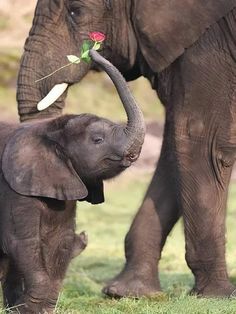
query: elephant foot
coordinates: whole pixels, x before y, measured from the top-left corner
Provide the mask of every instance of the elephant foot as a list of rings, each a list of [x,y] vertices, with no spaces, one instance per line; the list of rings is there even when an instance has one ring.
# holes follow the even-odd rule
[[[159,283],[157,277],[153,278],[153,276],[145,276],[142,271],[132,270],[126,270],[124,269],[121,273],[112,280],[103,288],[102,292],[110,297],[116,298],[129,297],[133,298],[146,297],[158,297],[164,295],[161,291]]]
[[[211,297],[230,298],[236,298],[236,288],[234,285],[227,281],[228,282],[217,282],[211,283],[206,286],[202,289],[197,289],[199,288],[195,287],[191,290],[190,294],[199,296],[200,297]]]
[[[40,297],[37,294],[37,298],[31,295],[22,295],[17,301],[13,307],[9,308],[10,313],[15,314],[51,314],[55,313],[55,309],[57,301],[57,299],[45,297],[45,298]]]
[[[54,308],[50,307],[44,307],[35,305],[31,306],[28,306],[30,305],[23,303],[25,304],[21,304],[11,307],[13,308],[9,308],[9,312],[12,314],[40,314],[51,314],[55,313]]]

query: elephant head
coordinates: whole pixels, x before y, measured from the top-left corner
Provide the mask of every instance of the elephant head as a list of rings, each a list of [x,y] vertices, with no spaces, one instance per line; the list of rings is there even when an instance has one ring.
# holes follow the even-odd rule
[[[102,55],[108,57],[113,64],[123,71],[130,68],[134,62],[136,51],[135,40],[130,21],[126,17],[130,9],[130,4],[126,0],[118,1],[107,1],[101,0],[97,1],[91,0],[86,1],[56,0],[40,0],[37,5],[31,31],[25,45],[25,51],[21,63],[21,67],[18,79],[18,89],[17,96],[19,112],[21,121],[33,119],[53,117],[60,114],[64,105],[64,100],[66,96],[66,92],[49,108],[41,112],[37,111],[37,103],[48,94],[55,85],[63,83],[70,85],[80,81],[89,70],[91,66],[83,62],[78,65],[73,65],[38,83],[34,82],[57,69],[67,63],[66,56],[71,54],[76,55],[80,55],[82,44],[88,37],[89,32],[95,31],[99,31],[106,34],[106,40],[103,46]],[[123,21],[115,31],[111,25],[115,20],[119,21]],[[112,50],[115,50],[115,57],[111,58]],[[125,38],[125,43],[123,43],[123,38]]]
[[[95,51],[90,51],[91,57],[98,64],[109,74],[115,85],[122,101],[128,118],[126,125],[114,123],[109,120],[90,114],[70,115],[21,124],[19,128],[14,131],[4,150],[2,161],[3,172],[6,179],[12,188],[20,194],[53,198],[64,200],[86,199],[92,203],[98,203],[103,201],[103,180],[116,176],[132,164],[139,156],[144,139],[145,127],[143,116],[127,86],[125,80],[120,73],[114,66]]]
[[[182,0],[176,1],[154,0],[150,1],[140,0],[40,0],[37,5],[32,27],[28,38],[25,44],[25,50],[22,60],[19,74],[17,95],[19,112],[21,121],[33,119],[52,117],[61,113],[66,95],[66,91],[51,107],[44,111],[38,113],[37,104],[55,85],[59,84],[63,87],[69,86],[81,80],[91,67],[83,63],[65,68],[49,78],[37,83],[34,82],[66,64],[66,56],[71,54],[80,55],[82,43],[88,36],[89,32],[98,31],[106,34],[106,40],[101,53],[112,62],[124,75],[128,79],[134,79],[141,75],[148,76],[150,80],[154,80],[154,75],[164,69],[183,53],[185,49],[192,45],[208,27],[227,13],[235,6],[235,0]]]

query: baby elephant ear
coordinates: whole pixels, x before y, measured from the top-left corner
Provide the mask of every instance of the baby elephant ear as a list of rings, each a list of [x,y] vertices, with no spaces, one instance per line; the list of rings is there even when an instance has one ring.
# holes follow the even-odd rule
[[[87,198],[88,192],[86,187],[74,169],[70,161],[55,143],[46,139],[46,136],[39,133],[37,128],[33,126],[25,126],[18,130],[17,130],[9,140],[4,150],[2,160],[2,168],[4,176],[10,187],[18,193],[27,196],[34,196],[47,197],[62,200],[75,200]]]

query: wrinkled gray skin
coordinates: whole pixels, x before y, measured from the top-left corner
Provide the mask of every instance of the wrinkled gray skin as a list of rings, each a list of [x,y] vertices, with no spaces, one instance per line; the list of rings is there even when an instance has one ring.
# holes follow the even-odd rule
[[[59,115],[64,105],[65,94],[52,107],[41,113],[37,112],[36,105],[55,83],[67,82],[72,84],[78,82],[88,71],[90,67],[83,64],[66,69],[45,81],[35,85],[34,81],[63,65],[67,54],[80,54],[81,44],[90,31],[100,31],[108,35],[102,53],[118,67],[129,81],[141,75],[146,76],[158,94],[166,109],[166,119],[161,156],[154,176],[141,206],[126,237],[125,244],[126,263],[124,269],[103,291],[110,296],[132,296],[149,295],[160,291],[160,284],[157,275],[157,266],[166,238],[180,216],[183,215],[186,244],[186,260],[195,277],[194,293],[205,296],[230,296],[235,287],[230,283],[227,272],[225,258],[225,212],[229,181],[235,157],[236,137],[235,121],[236,47],[236,0],[176,0],[172,1],[160,0],[95,0],[42,0],[38,2],[32,29],[25,46],[18,83],[18,100],[20,117],[22,121]]]
[[[96,52],[91,52],[92,59],[106,70],[115,84],[127,114],[128,120],[127,124],[121,125],[108,120],[90,114],[70,115],[13,125],[5,123],[0,123],[0,260],[1,278],[5,305],[10,307],[20,305],[13,313],[52,313],[57,301],[59,291],[68,265],[71,259],[79,254],[87,246],[87,238],[84,232],[79,235],[75,235],[75,222],[76,200],[85,201],[95,204],[104,202],[103,189],[103,180],[115,177],[127,168],[138,158],[144,138],[144,122],[142,114],[129,91],[125,81],[117,70]]]

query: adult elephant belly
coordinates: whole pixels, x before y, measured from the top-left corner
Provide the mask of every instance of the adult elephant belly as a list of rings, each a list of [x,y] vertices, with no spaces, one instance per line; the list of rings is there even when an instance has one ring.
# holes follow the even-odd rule
[[[154,294],[160,292],[160,284],[157,275],[157,267],[166,238],[181,214],[183,215],[186,244],[186,260],[195,277],[195,284],[192,292],[205,296],[232,296],[236,288],[230,283],[227,271],[225,257],[225,216],[228,187],[233,164],[235,159],[236,137],[236,94],[235,90],[236,82],[236,9],[235,9],[204,33],[196,43],[185,51],[183,55],[155,78],[156,88],[160,97],[166,108],[166,119],[163,145],[158,166],[143,202],[132,224],[125,241],[126,265],[120,274],[104,288],[104,293],[113,296],[138,296]]]

